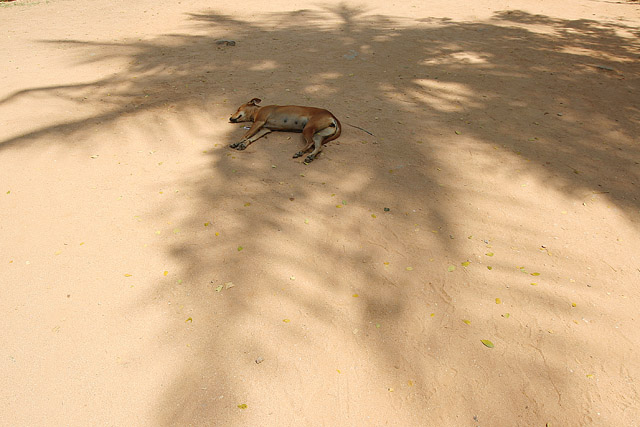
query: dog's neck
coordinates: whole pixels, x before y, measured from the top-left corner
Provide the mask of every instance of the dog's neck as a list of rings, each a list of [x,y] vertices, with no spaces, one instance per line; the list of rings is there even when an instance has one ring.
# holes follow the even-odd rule
[[[255,120],[258,110],[262,107],[257,106],[253,106],[248,112],[248,115],[251,121],[251,122],[255,122]]]

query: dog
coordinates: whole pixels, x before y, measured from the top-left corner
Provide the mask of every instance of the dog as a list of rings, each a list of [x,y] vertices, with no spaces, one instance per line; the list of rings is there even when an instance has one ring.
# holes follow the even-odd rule
[[[229,146],[234,149],[245,150],[251,143],[272,131],[288,131],[301,132],[306,144],[302,150],[294,154],[292,158],[297,158],[302,156],[314,146],[313,150],[306,158],[303,163],[307,164],[313,161],[321,150],[323,144],[338,138],[341,133],[341,123],[334,115],[327,110],[318,108],[301,106],[280,106],[276,105],[258,106],[262,99],[255,98],[240,106],[236,112],[228,120],[233,123],[246,122],[253,122],[253,124],[240,141]]]

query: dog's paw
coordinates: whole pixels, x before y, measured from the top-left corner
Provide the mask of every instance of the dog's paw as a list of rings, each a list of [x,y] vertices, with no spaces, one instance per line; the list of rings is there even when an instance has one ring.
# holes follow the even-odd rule
[[[246,149],[247,147],[246,143],[242,142],[240,143],[238,143],[237,150],[241,151]]]
[[[311,163],[315,158],[315,156],[311,155],[310,155],[305,158],[304,163],[307,164]]]
[[[240,145],[240,142],[235,142],[237,143],[234,143],[229,146],[230,148],[235,149]]]
[[[301,157],[304,153],[301,151],[298,152],[293,155],[293,158],[297,158]]]

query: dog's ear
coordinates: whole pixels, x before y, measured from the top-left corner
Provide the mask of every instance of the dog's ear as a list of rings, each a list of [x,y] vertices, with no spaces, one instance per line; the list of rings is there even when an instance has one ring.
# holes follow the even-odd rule
[[[261,102],[261,99],[257,98],[253,98],[250,102],[249,100],[249,104],[256,106]]]

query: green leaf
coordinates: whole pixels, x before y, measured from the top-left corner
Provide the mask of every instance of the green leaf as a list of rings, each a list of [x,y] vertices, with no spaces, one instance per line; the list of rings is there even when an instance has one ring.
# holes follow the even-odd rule
[[[491,341],[487,340],[481,340],[481,341],[486,347],[490,348],[494,348],[494,344]]]

